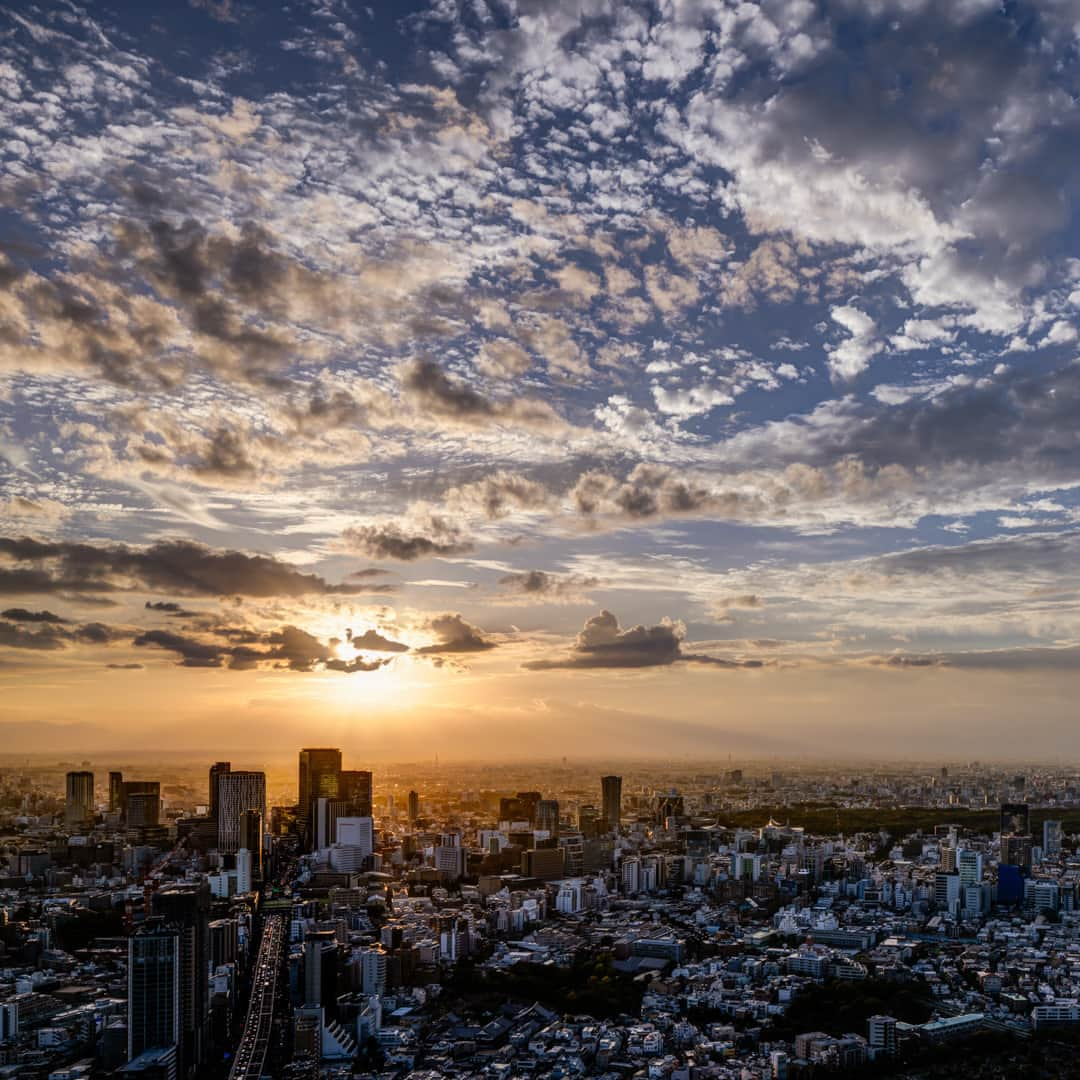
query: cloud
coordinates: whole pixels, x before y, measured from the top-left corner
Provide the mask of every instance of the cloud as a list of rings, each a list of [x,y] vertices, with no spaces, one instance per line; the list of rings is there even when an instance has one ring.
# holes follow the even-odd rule
[[[94,544],[65,541],[43,541],[25,537],[20,539],[0,537],[0,556],[16,566],[0,566],[0,593],[106,593],[138,589],[161,590],[191,596],[213,596],[294,597],[316,595],[363,595],[371,590],[363,585],[331,584],[318,575],[305,573],[271,556],[248,554],[233,550],[216,550],[188,540],[161,541],[140,549],[121,544]]]
[[[611,612],[604,610],[588,620],[577,637],[570,655],[560,659],[531,661],[522,665],[529,670],[638,668],[665,667],[680,662],[691,662],[726,668],[760,668],[762,661],[733,659],[683,652],[682,645],[686,632],[684,624],[667,618],[652,626],[637,625],[628,629],[621,629],[617,619]]]
[[[184,609],[181,605],[175,602],[165,601],[147,601],[144,605],[145,609],[161,613],[175,617],[189,617],[196,616],[197,612]]]
[[[459,554],[470,551],[473,546],[458,524],[443,516],[433,514],[424,519],[403,525],[395,522],[351,526],[343,532],[341,540],[346,549],[360,552],[370,558],[410,561],[436,556]]]
[[[495,423],[520,425],[546,432],[565,430],[566,425],[550,405],[545,402],[521,398],[504,400],[488,398],[461,380],[448,375],[434,360],[418,358],[404,364],[401,373],[401,383],[405,398],[418,412],[423,420],[433,417],[452,421],[466,427],[477,427]]]
[[[123,636],[123,632],[99,622],[92,622],[70,628],[55,616],[41,620],[40,615],[51,615],[47,612],[26,612],[22,609],[12,609],[7,615],[14,614],[15,621],[0,621],[0,647],[40,650],[60,650],[74,643],[97,645],[106,645],[118,640]],[[22,618],[23,615],[32,615],[31,619]]]
[[[846,305],[832,308],[831,316],[850,336],[839,344],[827,350],[830,371],[838,379],[849,380],[857,376],[869,366],[870,360],[882,350],[883,345],[877,335],[875,322],[868,315],[853,306]]]
[[[193,668],[226,668],[236,671],[247,671],[266,666],[300,672],[322,670],[350,673],[375,671],[389,663],[394,657],[369,661],[360,658],[344,659],[336,654],[336,640],[324,642],[309,632],[293,625],[286,625],[277,630],[262,632],[226,627],[218,628],[210,634],[198,636],[157,629],[138,634],[131,643],[137,647],[155,647],[176,654],[179,666]],[[407,647],[384,638],[372,630],[358,637],[347,636],[355,648],[394,652],[407,651]]]
[[[508,599],[536,603],[582,603],[587,602],[583,595],[585,591],[599,584],[599,579],[582,575],[570,574],[558,574],[540,570],[531,570],[510,573],[499,578],[498,584],[503,587]]]
[[[438,637],[438,642],[414,650],[419,654],[428,655],[485,652],[496,647],[496,643],[488,638],[484,631],[465,620],[459,613],[447,613],[431,618],[425,626]]]
[[[350,629],[346,633],[347,639],[355,649],[363,651],[380,651],[400,653],[408,651],[409,646],[385,637],[372,628],[359,635],[354,635]]]
[[[62,624],[68,621],[48,610],[33,611],[17,607],[4,610],[0,614],[3,618],[18,622]]]

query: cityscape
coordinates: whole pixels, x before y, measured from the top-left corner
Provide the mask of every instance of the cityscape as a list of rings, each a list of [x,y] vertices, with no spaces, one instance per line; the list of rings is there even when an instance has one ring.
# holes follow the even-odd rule
[[[0,5],[0,1080],[958,1080],[1080,1078],[1080,0],[1,0]]]
[[[539,768],[416,764],[377,771],[352,768],[337,747],[301,748],[293,773],[245,768],[230,760],[176,767],[155,779],[43,761],[7,761],[0,786],[0,1077],[52,1080],[228,1078],[569,1077],[755,1078],[1019,1075],[1036,1059],[1055,1075],[1067,1075],[1080,1028],[1080,775],[1073,767],[964,764],[851,768],[772,762],[630,765],[614,774],[562,760]]]

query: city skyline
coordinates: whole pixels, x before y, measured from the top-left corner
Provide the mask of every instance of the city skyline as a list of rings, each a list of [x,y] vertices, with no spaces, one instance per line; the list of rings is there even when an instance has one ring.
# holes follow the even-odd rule
[[[253,732],[270,759],[298,744],[341,746],[358,761],[513,760],[559,754],[610,762],[658,755],[1041,759],[1070,755],[1080,671],[1080,252],[1076,206],[1078,25],[1072,4],[904,0],[719,3],[498,0],[270,5],[194,0],[187,5],[44,4],[0,13],[0,555],[0,732],[10,753],[184,752],[206,744],[239,760]]]

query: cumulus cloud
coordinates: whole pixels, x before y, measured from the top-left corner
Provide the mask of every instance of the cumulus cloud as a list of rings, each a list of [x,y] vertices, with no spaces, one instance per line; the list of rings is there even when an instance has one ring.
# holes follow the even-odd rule
[[[412,561],[428,557],[461,554],[472,549],[473,544],[457,523],[443,516],[433,514],[424,519],[404,524],[396,522],[351,526],[344,531],[341,540],[347,549],[359,552],[370,558]]]
[[[683,623],[666,618],[654,626],[637,625],[627,629],[621,629],[616,616],[604,609],[600,614],[591,617],[578,635],[571,653],[567,657],[526,662],[524,666],[531,670],[629,668],[664,667],[680,662],[691,662],[726,668],[758,668],[763,666],[761,660],[735,659],[683,652],[682,644],[687,631]]]
[[[426,629],[435,634],[438,640],[434,643],[415,649],[418,654],[429,655],[483,652],[495,648],[497,644],[489,638],[482,629],[470,623],[457,613],[447,613],[431,618],[426,625]]]

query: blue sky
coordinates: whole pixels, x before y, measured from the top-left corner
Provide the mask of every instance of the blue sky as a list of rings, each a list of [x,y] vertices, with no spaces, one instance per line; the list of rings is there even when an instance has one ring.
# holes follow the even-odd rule
[[[147,676],[266,683],[430,679],[462,701],[533,699],[538,671],[596,707],[625,693],[686,720],[723,683],[751,709],[770,679],[904,679],[937,701],[945,677],[973,703],[995,699],[994,678],[1050,680],[1062,696],[1043,708],[1056,724],[1076,668],[1080,260],[1076,216],[1078,4],[979,0],[743,3],[470,2],[264,5],[194,0],[188,5],[13,5],[0,21],[0,478],[3,677],[52,672],[25,715],[57,720],[57,695],[88,685],[103,704]],[[368,629],[400,649],[351,646]]]

